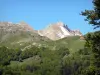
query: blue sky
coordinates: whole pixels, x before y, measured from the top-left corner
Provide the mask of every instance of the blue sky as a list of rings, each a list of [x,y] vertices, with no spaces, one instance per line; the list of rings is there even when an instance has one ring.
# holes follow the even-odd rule
[[[45,28],[48,24],[53,23],[55,23],[61,21],[68,25],[69,28],[72,29],[78,29],[84,34],[88,32],[89,32],[93,31],[93,27],[86,22],[84,21],[84,17],[80,15],[81,11],[85,10],[86,9],[91,9],[93,8],[92,1],[93,0],[0,0],[0,21],[9,21],[15,23],[17,23],[21,21],[25,21],[27,23],[35,29],[41,29]]]

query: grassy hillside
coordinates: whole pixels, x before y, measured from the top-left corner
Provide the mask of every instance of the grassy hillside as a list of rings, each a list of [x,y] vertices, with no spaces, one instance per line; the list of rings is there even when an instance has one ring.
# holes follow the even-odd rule
[[[60,48],[61,47],[65,47],[69,49],[71,51],[69,52],[74,52],[79,49],[83,48],[85,41],[84,40],[80,40],[80,37],[78,36],[67,37],[59,40],[53,41],[45,37],[39,35],[35,32],[19,32],[21,33],[17,32],[15,33],[11,34],[13,33],[2,34],[2,36],[0,38],[0,46],[5,46],[10,48],[25,49],[30,47],[34,45],[39,47],[43,46],[41,47],[47,47],[51,49],[51,50],[55,50]]]
[[[73,37],[69,37],[55,41],[51,41],[43,43],[41,44],[45,44],[41,46],[44,47],[45,47],[49,49],[50,50],[56,51],[56,53],[59,49],[63,51],[64,48],[68,48],[70,52],[70,55],[74,54],[74,53],[79,51],[79,50],[84,48],[85,40],[80,40],[80,37],[79,36],[75,36]],[[31,57],[27,59],[23,60],[23,62],[13,61],[11,62],[11,66],[20,66],[26,64],[27,64],[27,65],[32,63],[32,62],[36,63],[40,63],[40,59],[41,60],[39,56],[33,56],[35,57]],[[44,53],[46,52],[44,51],[43,51]],[[41,42],[40,41],[40,43],[41,43]],[[33,48],[33,50],[34,50],[34,49]],[[40,48],[40,50],[41,50],[41,49]],[[47,52],[47,54],[48,54],[48,53]],[[34,60],[35,60],[35,61],[34,62]]]
[[[10,48],[23,48],[30,45],[35,44],[36,45],[44,43],[47,41],[50,41],[48,38],[40,36],[35,32],[22,32],[13,34],[11,33],[5,34],[4,33],[0,39],[0,46],[6,46]]]
[[[49,46],[52,50],[59,49],[61,47],[65,47],[69,49],[71,51],[69,52],[74,52],[80,49],[84,48],[85,40],[81,40],[79,36],[70,36],[72,37],[67,37],[56,41],[50,42],[49,41]]]

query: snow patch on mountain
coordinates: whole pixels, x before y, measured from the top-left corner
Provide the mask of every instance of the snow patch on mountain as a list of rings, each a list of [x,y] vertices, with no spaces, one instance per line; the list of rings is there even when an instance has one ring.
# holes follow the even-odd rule
[[[69,37],[70,34],[67,29],[66,29],[62,26],[60,26],[61,29],[63,33],[63,35],[67,36],[65,35],[68,35]]]
[[[64,38],[70,36],[82,36],[82,33],[78,30],[72,30],[68,28],[68,26],[61,22],[57,22],[57,23],[50,24],[49,26],[42,30],[39,30],[38,33],[39,35],[48,37],[48,38],[52,40],[56,40]]]

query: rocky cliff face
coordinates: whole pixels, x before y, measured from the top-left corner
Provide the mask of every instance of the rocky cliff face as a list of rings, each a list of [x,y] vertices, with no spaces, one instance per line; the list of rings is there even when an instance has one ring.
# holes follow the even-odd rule
[[[61,22],[56,22],[58,23],[51,24],[46,28],[42,30],[38,30],[38,34],[42,36],[45,36],[53,40],[56,40],[61,39],[65,37],[72,36],[82,36],[82,33],[78,30],[72,30],[68,28],[68,26]]]

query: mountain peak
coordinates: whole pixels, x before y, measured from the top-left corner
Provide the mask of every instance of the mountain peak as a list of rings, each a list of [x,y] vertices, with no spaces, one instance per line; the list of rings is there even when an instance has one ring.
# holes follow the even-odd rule
[[[70,27],[69,29],[67,25],[62,22],[58,22],[56,23],[50,24],[48,27],[42,30],[38,31],[38,32],[41,36],[45,36],[53,40],[57,40],[65,37],[72,36],[82,36],[82,33],[78,30],[71,30]]]
[[[65,25],[64,24],[63,22],[57,22],[56,25],[61,26]]]

